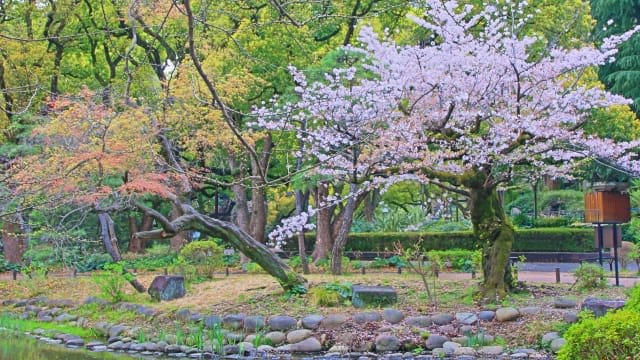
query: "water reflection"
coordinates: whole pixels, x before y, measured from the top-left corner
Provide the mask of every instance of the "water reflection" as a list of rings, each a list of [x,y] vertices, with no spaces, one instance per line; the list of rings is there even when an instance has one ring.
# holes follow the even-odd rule
[[[101,360],[129,360],[134,358],[122,355],[115,355],[111,353],[93,353],[88,351],[67,349],[61,346],[49,345],[31,338],[11,334],[4,332],[0,334],[0,360]]]

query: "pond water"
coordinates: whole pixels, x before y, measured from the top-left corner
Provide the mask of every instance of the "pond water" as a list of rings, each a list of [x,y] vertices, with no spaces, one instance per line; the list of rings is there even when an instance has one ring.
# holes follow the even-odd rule
[[[103,353],[98,353],[81,350],[75,350],[69,349],[59,346],[46,344],[41,341],[27,337],[3,332],[0,336],[0,360],[101,360],[130,360],[135,358],[123,354]]]

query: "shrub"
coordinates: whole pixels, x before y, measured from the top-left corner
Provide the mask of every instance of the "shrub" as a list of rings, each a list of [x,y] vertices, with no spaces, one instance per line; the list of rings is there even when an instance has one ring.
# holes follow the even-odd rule
[[[598,265],[586,263],[582,263],[574,273],[576,280],[575,284],[578,289],[583,290],[588,290],[604,288],[608,285],[604,277],[605,273],[603,269]]]
[[[535,222],[534,226],[541,228],[560,227],[567,226],[569,223],[569,219],[561,217],[538,217],[538,218]]]
[[[407,232],[385,233],[350,233],[346,247],[346,251],[365,251],[369,252],[390,251],[395,250],[395,244],[399,242],[403,248],[408,248],[419,242],[422,251],[455,249],[475,250],[477,245],[472,231],[454,231],[450,232]],[[516,229],[515,238],[512,251],[517,252],[582,252],[597,251],[593,240],[594,234],[592,228],[535,228],[531,229]],[[315,233],[307,233],[305,237],[307,249],[313,249]],[[288,250],[295,250],[290,243]]]
[[[191,265],[195,267],[197,277],[201,277],[212,278],[216,271],[224,267],[223,248],[214,241],[208,240],[203,241],[194,241],[184,246],[180,251],[176,262],[179,262],[181,266],[184,265]]]
[[[202,279],[199,275],[197,267],[195,265],[191,264],[181,257],[177,257],[174,261],[168,268],[169,273],[180,275],[183,276],[186,282],[191,283],[200,281]]]
[[[92,254],[84,258],[77,260],[74,265],[76,270],[81,273],[97,270],[103,269],[105,265],[106,265],[112,262],[112,258],[107,254]]]
[[[35,297],[42,294],[46,291],[47,275],[48,271],[46,267],[43,265],[34,262],[29,265],[22,268],[22,274],[23,276],[20,282],[27,290],[26,297]]]
[[[338,293],[332,290],[326,288],[322,286],[309,289],[308,296],[310,302],[316,306],[333,307],[339,305],[340,301],[340,297]]]
[[[481,252],[478,250],[474,251],[470,250],[454,249],[449,250],[435,250],[429,251],[426,253],[428,260],[438,268],[444,267],[459,271],[469,272],[480,267],[481,263]]]
[[[122,288],[125,286],[126,282],[131,280],[132,275],[124,272],[124,268],[122,263],[111,263],[104,266],[104,270],[98,273],[98,272],[92,274],[92,279],[99,289],[99,297],[100,297],[113,302],[119,302],[125,300],[125,294]]]
[[[627,309],[635,311],[639,313],[640,313],[640,284],[637,284],[629,290],[629,298],[625,306],[625,309]]]
[[[266,273],[266,272],[259,264],[252,262],[248,262],[243,266],[245,266],[245,270],[249,273]]]
[[[623,309],[614,312],[610,312],[599,318],[595,318],[590,314],[582,316],[581,321],[573,325],[565,332],[564,336],[566,343],[558,353],[558,360],[600,360],[635,359],[640,353],[640,313],[627,309]]]

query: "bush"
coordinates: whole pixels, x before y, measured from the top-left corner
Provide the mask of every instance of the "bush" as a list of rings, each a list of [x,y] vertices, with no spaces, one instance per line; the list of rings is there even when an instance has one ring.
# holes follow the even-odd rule
[[[77,271],[81,273],[93,271],[102,269],[108,264],[112,262],[112,258],[107,254],[92,254],[88,256],[75,261],[74,266]]]
[[[333,307],[339,305],[340,301],[340,297],[338,293],[334,291],[321,286],[309,289],[308,296],[310,302],[316,306]]]
[[[248,262],[243,266],[245,266],[245,270],[249,273],[254,273],[252,274],[261,273],[266,273],[266,272],[259,264],[252,262]]]
[[[196,276],[200,276],[208,278],[212,278],[216,271],[224,267],[223,248],[214,241],[208,240],[202,241],[195,241],[186,245],[180,250],[177,261],[181,264],[194,266],[196,270]]]
[[[132,275],[124,272],[124,266],[120,263],[111,263],[104,266],[104,270],[98,274],[97,272],[92,274],[92,279],[96,284],[100,290],[99,297],[114,302],[114,303],[122,301],[125,299],[125,294],[123,288],[128,281],[132,280]]]
[[[469,272],[480,267],[482,258],[481,253],[479,250],[474,251],[470,250],[454,249],[449,250],[433,250],[426,253],[428,260],[438,268],[447,268],[459,271]]]
[[[640,313],[640,284],[637,284],[629,290],[629,298],[625,306],[625,309],[627,309],[635,311],[639,313]]]
[[[396,243],[400,242],[403,248],[408,248],[420,242],[422,251],[456,249],[475,250],[477,245],[472,231],[457,231],[453,232],[409,232],[387,233],[350,233],[346,247],[346,251],[365,251],[370,252],[393,251]],[[584,252],[597,251],[593,241],[594,235],[593,228],[535,228],[531,229],[516,229],[515,238],[512,251],[517,252]],[[307,233],[305,237],[307,249],[313,249],[313,243],[315,239],[315,233]],[[290,250],[296,250],[290,244]]]
[[[608,285],[605,279],[605,272],[600,266],[595,264],[583,263],[574,273],[576,280],[575,284],[578,289],[583,290],[590,290],[604,288]]]
[[[610,312],[599,318],[594,318],[591,314],[583,315],[580,322],[571,326],[564,335],[566,343],[558,353],[558,360],[595,360],[636,359],[640,351],[640,313],[629,309],[623,309],[614,312]]]
[[[569,219],[561,217],[538,217],[534,224],[536,227],[543,228],[557,227],[561,227],[569,225]]]

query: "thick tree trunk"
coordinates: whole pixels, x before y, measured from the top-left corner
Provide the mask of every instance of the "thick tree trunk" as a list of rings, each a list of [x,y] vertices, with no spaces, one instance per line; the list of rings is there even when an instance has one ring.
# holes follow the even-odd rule
[[[326,203],[328,195],[328,186],[323,183],[319,183],[315,194],[315,198],[316,205],[319,209],[316,215],[316,238],[314,250],[312,254],[312,258],[315,264],[320,260],[328,257],[328,255],[333,247],[333,235],[331,229],[331,220],[335,206],[322,206],[321,204]]]
[[[140,231],[148,231],[152,229],[153,225],[153,218],[146,214],[144,214],[141,221],[140,226],[137,225],[137,222],[134,216],[129,216],[129,221],[130,239],[128,251],[135,253],[143,253],[145,250],[145,244],[142,240],[135,236],[136,233]]]
[[[265,243],[265,237],[267,218],[266,185],[264,180],[260,176],[260,168],[264,174],[267,169],[273,146],[272,136],[268,135],[262,139],[262,150],[260,154],[259,163],[252,159],[252,187],[251,191],[252,195],[251,202],[252,200],[250,224],[250,235],[259,242]]]
[[[345,206],[338,220],[339,224],[334,241],[332,251],[332,259],[331,266],[332,274],[339,275],[342,273],[342,258],[343,250],[347,242],[354,214],[360,199],[364,198],[358,194],[358,185],[352,183],[349,187],[349,197]]]
[[[373,222],[375,219],[375,210],[377,206],[379,198],[379,193],[377,189],[367,195],[364,201],[364,217],[367,222]]]
[[[16,216],[12,216],[6,219],[5,220],[1,232],[4,249],[4,256],[6,261],[12,264],[23,264],[23,255],[27,248],[26,239],[26,235],[24,231],[24,222],[21,216],[18,213]]]
[[[512,286],[512,279],[509,258],[514,238],[514,229],[507,219],[495,188],[470,188],[470,196],[469,207],[474,234],[482,248],[483,262],[483,282],[481,290],[482,298],[486,301],[495,301],[503,298]]]
[[[184,245],[188,243],[189,239],[189,233],[185,231],[179,232],[170,239],[170,248],[175,251],[179,251]],[[175,219],[182,215],[181,209],[174,205],[171,211],[169,216],[170,220]]]
[[[193,230],[197,230],[205,234],[220,237],[228,241],[233,247],[237,249],[259,265],[269,274],[276,278],[282,287],[286,290],[293,290],[299,287],[307,287],[306,279],[296,273],[276,255],[270,251],[268,247],[252,238],[249,234],[233,223],[219,220],[202,214],[197,211],[188,205],[183,205],[184,215],[168,224],[165,222],[164,229],[138,233],[138,236],[145,239],[152,239],[162,237],[170,237],[176,232],[186,229]],[[173,229],[166,229],[169,227]]]
[[[98,215],[103,243],[107,252],[116,263],[122,260],[122,258],[118,246],[114,223],[108,213],[99,213]],[[126,270],[123,272],[132,276],[126,276],[130,278],[129,283],[139,292],[145,292],[146,288]]]

